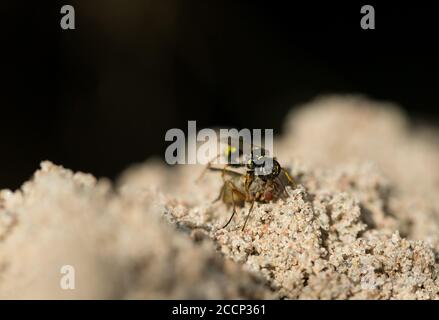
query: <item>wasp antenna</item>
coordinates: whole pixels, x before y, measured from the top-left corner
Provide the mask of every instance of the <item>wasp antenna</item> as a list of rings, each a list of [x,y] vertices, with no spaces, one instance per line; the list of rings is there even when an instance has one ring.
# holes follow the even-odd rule
[[[289,183],[290,183],[291,186],[295,189],[297,186],[294,180],[284,168],[282,168],[282,170],[287,178]]]

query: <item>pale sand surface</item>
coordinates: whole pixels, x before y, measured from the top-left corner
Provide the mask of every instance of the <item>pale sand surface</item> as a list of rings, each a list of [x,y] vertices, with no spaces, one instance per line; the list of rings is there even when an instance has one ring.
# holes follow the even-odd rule
[[[275,140],[275,151],[282,165],[289,167],[299,187],[289,190],[290,198],[266,204],[257,204],[244,232],[240,228],[249,206],[242,208],[227,229],[221,229],[232,210],[222,203],[212,203],[219,191],[222,181],[220,175],[212,172],[196,183],[201,166],[178,166],[173,169],[154,159],[127,169],[114,186],[105,179],[96,180],[91,174],[75,173],[47,161],[16,193],[6,190],[0,192],[0,298],[220,298],[403,299],[439,299],[438,257],[439,243],[439,135],[437,129],[420,126],[414,128],[396,106],[374,102],[361,97],[334,97],[320,98],[288,116],[283,134]],[[75,266],[76,290],[61,290],[60,285],[61,265]]]

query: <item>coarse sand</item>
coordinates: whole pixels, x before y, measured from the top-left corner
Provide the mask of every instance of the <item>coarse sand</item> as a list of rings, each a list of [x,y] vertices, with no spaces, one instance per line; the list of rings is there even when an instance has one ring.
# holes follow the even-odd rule
[[[289,168],[298,186],[293,189],[288,187],[289,197],[265,204],[256,204],[245,230],[240,230],[250,204],[240,209],[228,228],[221,228],[231,214],[231,208],[220,202],[213,203],[223,182],[218,172],[208,172],[201,181],[195,182],[203,167],[194,165],[168,166],[156,158],[128,168],[114,184],[104,178],[98,180],[91,175],[72,171],[45,161],[31,179],[15,192],[7,190],[0,191],[0,298],[111,299],[197,298],[300,299],[439,299],[439,240],[439,135],[436,128],[412,124],[394,104],[371,101],[361,96],[330,96],[317,99],[288,115],[283,132],[275,141],[275,152],[281,165]],[[75,269],[75,290],[62,290],[60,268],[69,264]]]

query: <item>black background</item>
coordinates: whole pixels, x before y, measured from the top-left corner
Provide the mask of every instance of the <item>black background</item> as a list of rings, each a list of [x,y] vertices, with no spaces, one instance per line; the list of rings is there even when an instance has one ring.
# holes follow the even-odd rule
[[[380,316],[388,318],[402,318],[417,315],[420,309],[427,314],[433,314],[438,305],[438,301],[403,301],[399,300],[387,301],[357,300],[318,301],[312,300],[271,300],[257,301],[239,300],[155,300],[125,300],[111,301],[107,300],[93,301],[64,300],[54,301],[0,301],[2,310],[9,310],[18,316],[25,316],[29,313],[39,314],[48,319],[54,318],[58,319],[60,314],[68,315],[70,319],[76,319],[84,315],[94,313],[98,316],[111,316],[115,318],[123,318],[129,313],[141,314],[149,318],[154,315],[158,315],[162,318],[169,319],[187,319],[188,315],[172,315],[173,308],[180,305],[204,307],[215,311],[204,315],[203,319],[283,319],[287,314],[297,317],[303,314],[311,318],[335,317],[339,319],[350,319],[354,317],[368,319]],[[264,315],[216,315],[217,306],[234,305],[238,304],[253,305],[265,305],[266,311]],[[192,316],[195,320],[198,316]],[[360,311],[362,317],[358,316]]]
[[[186,131],[187,120],[197,120],[198,127],[229,126],[240,128],[274,128],[276,134],[281,132],[284,117],[292,107],[326,93],[361,93],[375,99],[393,101],[401,105],[414,121],[420,120],[434,123],[438,120],[437,100],[438,78],[437,19],[432,1],[405,3],[399,2],[306,2],[211,0],[199,1],[160,0],[152,1],[92,0],[72,1],[63,2],[49,1],[1,1],[2,24],[6,34],[2,39],[2,88],[0,118],[0,187],[16,188],[32,174],[41,160],[48,159],[73,169],[113,178],[131,163],[142,161],[152,155],[163,156],[166,146],[164,135],[169,128],[179,127]],[[74,5],[76,13],[76,30],[60,30],[60,9],[63,4]],[[360,7],[365,4],[373,4],[376,12],[376,30],[360,29]]]

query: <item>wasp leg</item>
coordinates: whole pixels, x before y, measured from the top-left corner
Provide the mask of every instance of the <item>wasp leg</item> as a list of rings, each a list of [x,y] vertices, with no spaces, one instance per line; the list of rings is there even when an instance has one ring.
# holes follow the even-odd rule
[[[230,190],[235,190],[236,188],[231,181],[227,180],[226,181],[225,173],[225,169],[223,169],[221,177],[222,177],[223,181],[223,185],[218,196],[213,202],[214,203],[220,200],[224,195],[225,190],[227,185],[232,189]],[[233,195],[233,192],[232,193]]]
[[[233,207],[233,211],[231,216],[228,221],[223,227],[224,228],[228,226],[236,213],[236,204],[234,196],[235,192],[241,199],[245,199],[245,195],[240,192],[231,181],[226,181],[226,182],[229,186],[231,190],[232,203]]]
[[[246,173],[245,182],[245,190],[247,194],[251,194],[250,193],[249,189],[253,181],[253,175],[249,173],[247,175]]]
[[[223,227],[224,228],[225,228],[229,225],[233,218],[236,212],[236,207],[234,198],[234,194],[233,189],[231,194],[233,206],[233,210],[232,214],[227,222]]]
[[[243,226],[241,230],[242,231],[244,231],[246,225],[250,215],[252,211],[254,206],[255,201],[254,199],[251,203],[251,205],[249,211],[247,215]]]
[[[228,185],[231,189],[232,190],[236,190],[236,192],[239,192],[235,186],[231,181],[226,179],[226,174],[225,174],[227,171],[227,167],[230,165],[225,165],[222,171],[221,177],[224,183],[219,196],[218,197],[214,202],[218,201],[224,193],[225,191],[226,185]]]

